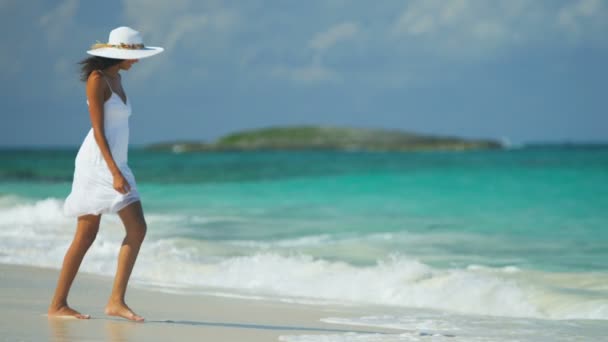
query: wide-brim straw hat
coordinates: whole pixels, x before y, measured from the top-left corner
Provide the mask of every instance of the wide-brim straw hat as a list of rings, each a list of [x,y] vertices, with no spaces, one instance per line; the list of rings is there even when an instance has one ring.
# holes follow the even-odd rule
[[[109,36],[108,43],[98,43],[93,45],[91,49],[87,51],[88,54],[96,56],[117,59],[138,59],[150,57],[160,53],[165,50],[161,47],[144,46],[141,33],[129,27],[123,27],[116,28],[110,32]]]

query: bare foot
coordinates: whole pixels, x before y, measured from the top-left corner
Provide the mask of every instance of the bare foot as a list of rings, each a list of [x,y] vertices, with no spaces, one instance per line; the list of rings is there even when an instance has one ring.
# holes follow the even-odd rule
[[[73,317],[79,319],[89,319],[91,315],[84,315],[66,305],[65,305],[58,308],[49,308],[49,309],[47,313],[49,317]]]
[[[108,303],[105,309],[105,314],[111,316],[115,316],[122,317],[129,320],[137,322],[143,322],[144,318],[136,314],[124,303],[118,303],[112,302]]]

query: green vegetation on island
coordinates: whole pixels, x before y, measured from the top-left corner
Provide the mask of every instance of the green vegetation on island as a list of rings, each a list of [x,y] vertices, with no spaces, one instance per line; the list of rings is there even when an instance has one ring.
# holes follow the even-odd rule
[[[154,144],[146,147],[151,150],[182,152],[215,151],[253,151],[268,150],[272,151],[293,150],[326,150],[349,151],[406,151],[441,150],[502,149],[501,143],[493,140],[474,140],[451,137],[424,135],[392,130],[315,126],[293,126],[291,127],[277,127],[243,131],[227,135],[212,143],[192,142],[174,142]]]

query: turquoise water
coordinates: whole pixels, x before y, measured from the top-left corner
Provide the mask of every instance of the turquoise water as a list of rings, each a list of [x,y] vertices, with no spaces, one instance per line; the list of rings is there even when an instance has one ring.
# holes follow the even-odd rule
[[[131,150],[128,161],[136,177],[149,224],[149,234],[135,276],[140,282],[166,287],[210,287],[331,300],[350,300],[444,309],[467,313],[548,318],[608,318],[608,146],[569,147],[531,147],[501,151],[400,153],[286,152],[178,154]],[[4,151],[0,151],[0,225],[3,230],[0,261],[57,267],[74,228],[73,220],[61,216],[61,204],[69,190],[76,150]],[[91,272],[111,274],[115,254],[102,252],[87,266]],[[375,287],[355,287],[348,295],[331,290],[357,281],[361,276],[382,279]],[[51,258],[24,246],[16,237],[29,232],[43,249],[54,247]],[[100,251],[120,233],[117,218],[107,218],[108,235],[99,242]],[[462,284],[467,304],[447,301],[455,284]],[[178,274],[171,268],[178,264],[183,272]],[[495,303],[487,297],[501,298]],[[420,293],[415,301],[410,295]]]
[[[456,255],[458,260],[436,260],[440,266],[479,261],[495,266],[513,265],[552,270],[605,270],[608,266],[608,148],[535,148],[495,152],[384,154],[315,152],[299,153],[249,153],[193,154],[154,153],[137,150],[131,152],[130,159],[146,209],[156,213],[184,215],[237,216],[243,220],[200,224],[186,221],[179,231],[162,232],[168,236],[179,234],[195,239],[229,239],[276,240],[326,234],[342,237],[382,233],[406,232],[436,236],[455,234],[469,234],[498,243],[492,246],[456,237],[456,241],[431,241],[427,247]],[[65,197],[70,187],[74,151],[5,151],[0,154],[0,192],[30,198]],[[394,245],[389,251],[409,252]]]

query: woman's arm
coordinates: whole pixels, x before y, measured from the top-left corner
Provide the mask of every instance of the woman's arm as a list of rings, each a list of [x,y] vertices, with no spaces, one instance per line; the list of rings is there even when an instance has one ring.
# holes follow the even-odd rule
[[[119,192],[124,194],[130,191],[130,186],[120,171],[114,160],[105,135],[104,122],[104,112],[103,105],[105,101],[105,94],[108,86],[102,75],[94,70],[89,77],[87,82],[86,91],[89,104],[89,109],[92,126],[95,140],[109,169],[114,178],[113,187]]]

